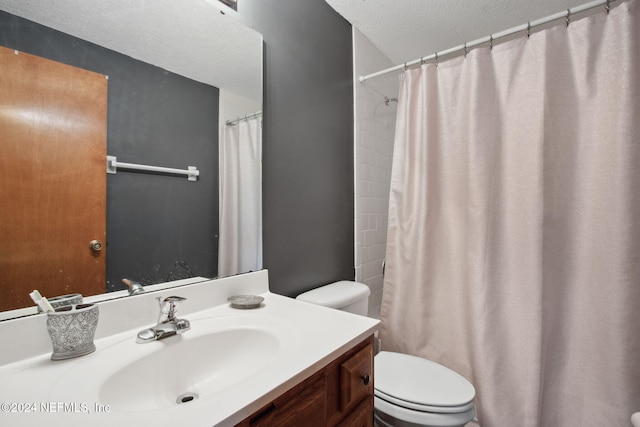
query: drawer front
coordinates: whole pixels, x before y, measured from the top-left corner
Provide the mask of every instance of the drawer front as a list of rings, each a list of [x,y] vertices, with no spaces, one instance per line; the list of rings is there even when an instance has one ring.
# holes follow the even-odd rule
[[[369,344],[355,354],[340,365],[340,410],[344,411],[359,402],[365,397],[373,394],[373,357],[372,346]]]
[[[325,384],[324,377],[318,375],[314,378],[306,381],[295,387],[276,399],[270,404],[255,413],[240,426],[255,427],[298,427],[302,426],[309,427],[326,427],[325,414]]]

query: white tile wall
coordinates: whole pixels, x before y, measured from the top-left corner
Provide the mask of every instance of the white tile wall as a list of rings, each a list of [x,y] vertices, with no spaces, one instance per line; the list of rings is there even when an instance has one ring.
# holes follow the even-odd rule
[[[356,281],[362,282],[368,285],[371,291],[369,303],[369,316],[379,318],[383,283],[382,264],[385,257],[390,177],[395,125],[396,103],[384,104],[385,97],[394,98],[398,96],[398,75],[394,74],[360,83],[358,77],[396,65],[383,54],[360,32],[353,28],[355,123],[354,127],[355,151],[355,243]]]

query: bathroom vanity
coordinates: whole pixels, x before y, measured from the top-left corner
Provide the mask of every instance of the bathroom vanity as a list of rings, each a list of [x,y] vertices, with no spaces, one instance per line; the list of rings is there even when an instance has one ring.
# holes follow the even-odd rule
[[[359,427],[372,426],[373,418],[373,337],[371,336],[331,362],[319,371],[267,404],[240,423],[238,427],[263,426],[267,427],[288,426],[340,426]]]
[[[65,361],[51,361],[51,344],[46,328],[46,314],[0,322],[0,336],[5,344],[31,337],[25,345],[8,347],[0,356],[0,425],[99,426],[179,425],[184,426],[371,426],[373,402],[373,334],[379,322],[373,319],[298,301],[269,292],[267,271],[257,272],[118,299],[101,303],[94,353]],[[183,334],[144,344],[136,343],[136,333],[154,324],[158,317],[157,297],[167,298],[170,294],[186,298],[177,315],[190,321],[191,329]],[[227,301],[228,296],[241,295],[260,295],[265,299],[259,308],[247,310],[234,309]]]

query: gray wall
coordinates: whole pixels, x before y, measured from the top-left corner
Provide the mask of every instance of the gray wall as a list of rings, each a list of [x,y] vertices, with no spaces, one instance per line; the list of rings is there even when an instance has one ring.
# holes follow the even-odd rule
[[[186,178],[146,173],[122,172],[107,176],[107,290],[122,289],[121,279],[126,277],[145,283],[165,281],[177,261],[186,261],[193,274],[212,277],[217,273],[218,194],[218,89],[183,77],[65,34],[0,11],[0,45],[96,72],[109,75],[108,96],[107,153],[118,157],[118,161],[181,168],[193,165],[199,167],[200,175],[198,182],[188,182]],[[185,269],[177,269],[176,278],[187,277]]]
[[[263,199],[264,265],[269,271],[271,290],[284,295],[295,296],[306,290],[337,280],[354,280],[354,197],[352,43],[351,26],[323,0],[240,0],[238,11],[247,24],[263,34],[265,47],[263,170]]]

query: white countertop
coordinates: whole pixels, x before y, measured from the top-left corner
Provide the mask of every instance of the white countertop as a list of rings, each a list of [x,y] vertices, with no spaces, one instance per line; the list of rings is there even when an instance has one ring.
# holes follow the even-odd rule
[[[177,315],[191,321],[191,331],[185,332],[184,337],[198,330],[199,323],[219,318],[221,323],[233,318],[248,325],[267,324],[286,332],[286,339],[281,352],[263,368],[220,393],[202,397],[189,403],[156,410],[120,412],[116,410],[104,410],[105,401],[99,401],[97,391],[93,386],[111,368],[102,356],[112,354],[114,348],[130,349],[130,353],[139,352],[140,346],[161,345],[169,340],[181,340],[183,336],[175,336],[151,344],[135,344],[135,338],[138,331],[154,323],[150,322],[96,339],[96,353],[65,361],[51,361],[48,353],[0,365],[0,425],[7,426],[142,426],[146,425],[167,426],[233,426],[294,385],[308,377],[348,349],[371,335],[378,328],[378,320],[313,305],[267,292],[260,293],[265,299],[262,307],[250,310],[237,310],[222,302],[234,290],[233,279],[230,286],[211,286],[215,281],[205,282],[204,287],[189,291],[175,290],[172,294],[179,295],[206,288],[207,292],[216,294],[212,308]],[[96,372],[84,379],[78,377],[77,372]],[[13,344],[4,340],[3,330],[0,326],[0,337],[4,342],[3,348]],[[260,281],[267,276],[264,271],[255,273]],[[211,348],[212,354],[225,349]],[[114,354],[113,359],[127,357]],[[100,322],[109,321],[101,317]]]

